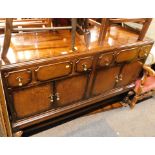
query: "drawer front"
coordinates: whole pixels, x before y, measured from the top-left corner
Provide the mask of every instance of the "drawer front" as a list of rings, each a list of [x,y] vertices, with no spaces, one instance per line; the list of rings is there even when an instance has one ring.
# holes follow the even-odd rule
[[[21,87],[31,82],[32,80],[32,72],[30,70],[24,69],[24,70],[9,72],[6,74],[5,79],[6,77],[8,87]]]
[[[146,58],[150,52],[150,51],[152,47],[152,45],[149,45],[141,47],[140,51],[139,52],[139,57],[142,58]]]
[[[93,61],[93,57],[84,57],[86,58],[82,58],[77,61],[76,60],[75,71],[78,72],[83,72],[90,71],[92,69]]]
[[[65,76],[71,74],[72,70],[72,62],[65,62],[61,63],[53,64],[42,66],[41,66],[36,70],[35,71],[37,80],[42,81],[48,80],[56,78]]]
[[[113,53],[108,53],[110,54],[103,54],[99,57],[98,62],[98,66],[102,67],[109,66],[112,62],[114,58],[114,57]]]
[[[116,57],[116,62],[119,63],[124,62],[128,62],[134,60],[138,57],[139,48],[133,48],[129,49],[123,50],[118,53]]]

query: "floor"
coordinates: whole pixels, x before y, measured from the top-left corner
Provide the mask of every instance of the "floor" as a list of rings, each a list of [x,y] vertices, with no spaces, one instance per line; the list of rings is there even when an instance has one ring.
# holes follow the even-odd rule
[[[71,121],[58,126],[52,128],[34,135],[31,136],[34,137],[127,137],[129,136],[134,137],[132,136],[136,137],[143,136],[141,137],[149,136],[154,137],[155,135],[155,97],[154,97],[137,104],[135,108],[132,110],[128,107],[123,107],[115,109],[108,111],[100,111],[96,113],[75,119]]]

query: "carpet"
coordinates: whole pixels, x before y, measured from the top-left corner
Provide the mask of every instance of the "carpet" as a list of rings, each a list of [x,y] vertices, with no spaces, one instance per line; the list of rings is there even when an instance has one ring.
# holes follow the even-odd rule
[[[71,121],[55,127],[49,129],[36,134],[32,135],[32,137],[129,137],[127,136],[136,137],[150,137],[155,136],[155,97],[152,98],[144,101],[137,104],[133,110],[132,110],[128,107],[124,107],[94,114],[86,116],[80,117]]]

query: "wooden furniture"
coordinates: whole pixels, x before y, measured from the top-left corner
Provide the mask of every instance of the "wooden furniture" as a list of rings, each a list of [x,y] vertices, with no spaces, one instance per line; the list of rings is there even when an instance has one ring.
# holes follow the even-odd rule
[[[10,41],[9,47],[5,53],[1,61],[1,67],[2,85],[1,87],[6,96],[2,95],[4,100],[1,104],[3,105],[7,104],[5,113],[9,116],[9,122],[6,123],[11,126],[11,131],[14,136],[19,136],[26,129],[51,120],[68,113],[76,111],[93,104],[98,104],[97,102],[108,99],[123,93],[134,89],[135,81],[139,78],[142,67],[153,45],[153,41],[147,38],[145,40],[137,42],[138,35],[122,28],[118,26],[111,26],[111,32],[107,34],[107,35],[103,46],[98,46],[98,40],[100,29],[97,27],[93,27],[89,30],[91,35],[89,49],[85,44],[84,37],[76,34],[75,44],[76,51],[71,50],[70,41],[71,43],[71,32],[67,30],[52,31],[44,32],[18,33],[12,34]],[[12,135],[7,133],[10,137]]]
[[[72,19],[72,26],[60,27],[51,27],[51,26],[47,24],[49,27],[42,28],[30,27],[26,28],[20,27],[16,28],[16,27],[18,24],[15,25],[15,28],[13,24],[13,19],[11,18],[6,18],[5,27],[5,34],[4,39],[3,48],[1,56],[2,58],[6,59],[6,55],[9,47],[10,46],[11,34],[14,30],[15,32],[18,31],[26,32],[33,31],[40,31],[55,30],[62,30],[67,29],[65,30],[70,30],[72,31],[71,44],[71,48],[74,52],[75,49],[74,47],[75,43],[75,39],[76,25],[76,19]],[[26,26],[32,26],[31,24],[29,25],[29,24]],[[21,26],[20,23],[19,26]]]
[[[142,24],[143,26],[140,32],[139,31],[139,36],[137,40],[143,40],[146,33],[152,20],[152,18],[132,18],[134,19],[128,18],[104,18],[101,20],[101,24],[95,21],[92,20],[88,20],[92,23],[98,26],[100,26],[100,33],[99,40],[99,44],[103,44],[103,42],[105,38],[107,31],[111,29],[109,29],[110,27],[110,25],[115,24],[127,22],[132,22]]]
[[[147,65],[143,65],[144,74],[142,78],[136,81],[136,85],[134,90],[135,94],[133,99],[129,102],[131,102],[131,107],[133,108],[139,99],[140,100],[141,100],[145,98],[149,97],[153,95],[155,91],[155,72],[152,68],[151,70],[151,67]]]
[[[49,27],[51,26],[51,22],[52,22],[50,18],[14,18],[12,19],[13,21],[13,27],[15,28],[22,27],[26,27],[24,28],[29,27]],[[5,29],[5,18],[1,19],[0,20],[0,27],[1,29]]]

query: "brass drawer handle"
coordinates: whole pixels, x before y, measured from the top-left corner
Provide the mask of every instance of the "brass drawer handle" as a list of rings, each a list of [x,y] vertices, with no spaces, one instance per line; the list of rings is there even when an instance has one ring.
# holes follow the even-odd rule
[[[106,61],[105,66],[109,66],[109,62],[107,62]]]
[[[57,93],[54,95],[56,96],[56,100],[59,101],[60,99],[60,95],[61,94]]]
[[[64,67],[69,68],[70,68],[70,65],[67,65]]]
[[[19,77],[16,78],[17,81],[18,79],[18,85],[21,86],[24,84],[22,82],[23,78],[19,76]]]
[[[86,64],[81,65],[83,66],[83,70],[85,71],[89,70],[88,69]]]

